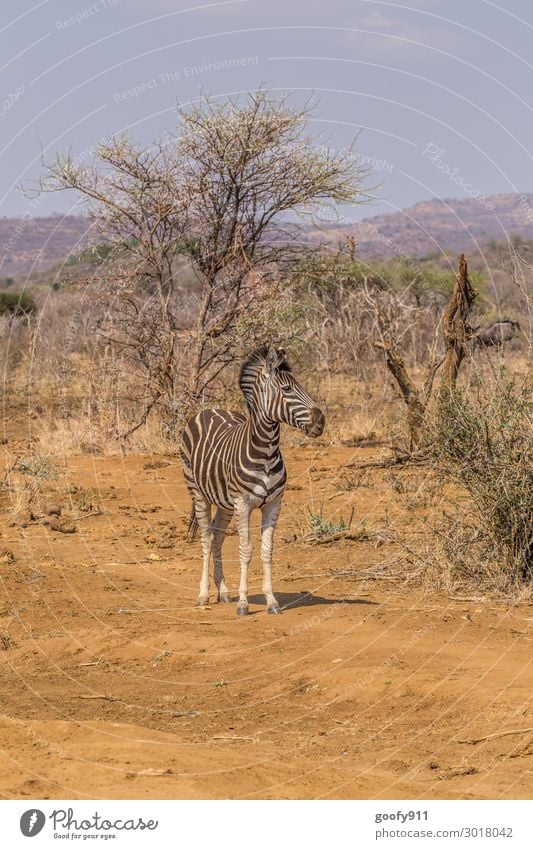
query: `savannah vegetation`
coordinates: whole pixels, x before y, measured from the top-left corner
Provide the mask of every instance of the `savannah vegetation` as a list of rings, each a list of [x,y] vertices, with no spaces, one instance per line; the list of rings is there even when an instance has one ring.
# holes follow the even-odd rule
[[[6,363],[6,394],[23,392],[34,420],[32,449],[38,457],[84,452],[147,451],[175,455],[183,420],[200,405],[241,405],[235,386],[240,358],[266,339],[282,342],[305,380],[323,397],[330,424],[321,442],[324,453],[334,444],[383,445],[382,468],[417,468],[438,494],[417,544],[406,541],[410,564],[425,564],[415,572],[431,589],[475,586],[506,594],[527,591],[533,572],[533,450],[531,420],[531,245],[524,241],[488,245],[485,255],[470,262],[444,253],[418,258],[403,256],[371,263],[361,259],[352,240],[326,246],[310,238],[308,225],[347,205],[365,201],[368,179],[353,150],[332,152],[311,135],[307,126],[313,107],[295,108],[288,98],[274,99],[264,90],[243,99],[219,103],[206,98],[193,108],[178,111],[178,129],[144,149],[125,135],[97,145],[91,164],[62,154],[46,167],[39,191],[75,190],[84,201],[94,232],[93,244],[22,289],[10,278],[0,289],[1,344]],[[314,542],[355,538],[363,532],[329,507],[305,512],[301,537]],[[502,350],[474,352],[473,328],[504,316],[520,320],[520,334]]]

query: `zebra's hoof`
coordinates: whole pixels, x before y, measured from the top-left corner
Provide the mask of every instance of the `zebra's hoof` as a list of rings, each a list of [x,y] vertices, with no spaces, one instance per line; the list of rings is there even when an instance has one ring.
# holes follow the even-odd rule
[[[237,615],[239,616],[243,616],[248,615],[249,611],[248,605],[246,604],[239,604],[237,607]]]
[[[226,594],[221,594],[219,597],[219,602],[224,603],[231,603],[231,597],[229,593],[224,593]]]
[[[280,608],[278,604],[277,603],[271,605],[267,607],[267,613],[270,614],[280,614]]]
[[[196,606],[199,607],[205,607],[209,605],[209,598],[207,597],[200,597],[197,599]]]

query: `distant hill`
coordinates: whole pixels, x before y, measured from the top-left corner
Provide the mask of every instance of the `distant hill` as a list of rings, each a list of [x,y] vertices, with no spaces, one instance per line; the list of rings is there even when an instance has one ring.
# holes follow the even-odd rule
[[[344,240],[350,236],[354,238],[358,255],[366,257],[390,257],[396,255],[419,257],[436,252],[465,253],[472,256],[491,240],[504,241],[512,236],[533,237],[533,194],[502,194],[473,199],[430,200],[421,202],[403,211],[368,218],[356,224],[329,226],[312,231],[314,238],[323,238],[327,240]]]
[[[42,270],[66,258],[83,247],[91,240],[90,223],[85,216],[55,216],[28,218],[0,218],[0,277],[23,275],[33,270]]]
[[[311,240],[344,241],[349,235],[354,238],[358,255],[365,257],[388,257],[396,255],[419,257],[435,252],[464,252],[471,256],[490,240],[502,241],[511,236],[533,237],[533,194],[501,194],[472,199],[428,200],[400,212],[370,217],[357,224],[326,225],[308,230]],[[81,216],[51,216],[25,219],[0,218],[0,277],[14,276],[49,267],[78,251],[92,240],[88,220]]]

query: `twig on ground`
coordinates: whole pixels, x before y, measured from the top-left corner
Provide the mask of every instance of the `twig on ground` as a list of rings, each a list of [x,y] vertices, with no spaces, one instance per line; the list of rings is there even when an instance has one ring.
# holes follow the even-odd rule
[[[70,521],[74,522],[83,520],[88,519],[102,515],[105,515],[104,511],[100,510],[95,510],[97,511],[92,511],[88,513],[77,516],[70,517]]]
[[[478,738],[466,739],[457,741],[460,743],[472,745],[482,742],[502,737],[514,735],[516,734],[533,733],[533,727],[528,728],[509,730],[488,735]]]
[[[320,537],[310,536],[304,537],[299,541],[310,541],[316,544],[326,544],[343,539],[359,541],[368,541],[369,539],[367,532],[357,532],[346,530],[342,530],[326,536]]]
[[[319,573],[305,574],[289,575],[285,576],[283,580],[302,580],[319,578],[324,577],[337,577],[329,572],[323,572]]]
[[[89,694],[91,695],[79,695],[78,698],[86,700],[100,700],[117,701],[119,700],[115,697],[107,695]]]
[[[447,598],[454,601],[463,602],[482,602],[486,600],[485,596],[481,597],[473,596],[452,596],[448,595]]]
[[[260,742],[258,738],[243,736],[232,736],[216,735],[211,738],[213,740],[228,741],[232,742],[233,741],[242,741],[253,742],[255,743]]]
[[[473,766],[461,766],[459,767],[451,768],[446,772],[438,776],[439,780],[448,780],[453,778],[460,777],[477,774],[479,771],[479,769]]]
[[[428,454],[426,450],[420,450],[409,453],[399,454],[394,457],[390,457],[364,463],[350,463],[345,465],[344,468],[361,470],[375,468],[388,468],[400,465],[415,464],[422,464],[428,460]]]
[[[79,667],[83,667],[98,666],[101,662],[103,658],[100,655],[97,660],[90,662],[86,662],[78,664]]]
[[[174,774],[170,768],[166,769],[159,769],[149,768],[143,770],[127,772],[126,774],[126,778],[131,778],[147,776],[154,777],[165,777],[170,776]]]

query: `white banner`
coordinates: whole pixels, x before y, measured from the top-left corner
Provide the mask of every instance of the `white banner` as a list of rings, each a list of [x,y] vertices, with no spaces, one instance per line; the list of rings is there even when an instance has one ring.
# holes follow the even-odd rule
[[[533,845],[533,803],[525,801],[438,801],[424,802],[402,801],[146,801],[17,801],[0,801],[1,846],[10,849],[22,846],[37,849],[68,844],[110,846],[125,849],[129,847],[182,847],[193,848],[270,849],[285,847],[300,849],[328,849],[336,844],[357,849],[369,847],[406,847],[412,849],[427,847],[507,847],[511,849],[530,849]]]

